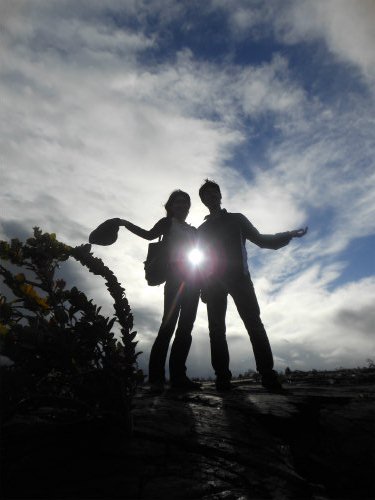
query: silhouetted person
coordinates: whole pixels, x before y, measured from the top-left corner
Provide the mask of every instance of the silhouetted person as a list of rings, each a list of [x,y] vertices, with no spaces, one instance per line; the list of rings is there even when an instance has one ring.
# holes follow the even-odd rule
[[[250,337],[255,357],[257,370],[261,375],[262,385],[269,390],[280,390],[281,386],[277,378],[277,374],[273,369],[273,356],[267,335],[260,317],[259,307],[249,272],[245,244],[247,239],[261,248],[278,249],[288,244],[293,237],[301,237],[306,234],[308,228],[270,235],[260,234],[245,216],[239,213],[229,213],[221,207],[221,194],[220,187],[215,182],[206,180],[199,190],[200,199],[210,212],[205,221],[198,229],[198,242],[205,255],[205,265],[203,270],[202,299],[207,305],[212,365],[216,375],[216,386],[218,390],[229,390],[231,386],[230,382],[232,375],[229,369],[229,355],[226,334],[225,320],[228,294],[232,296],[238,311]]]
[[[167,277],[164,289],[164,311],[161,325],[151,350],[149,362],[149,382],[154,392],[160,392],[164,389],[165,379],[165,364],[170,342],[178,321],[174,340],[171,349],[169,361],[170,381],[173,388],[185,390],[200,389],[200,384],[192,381],[186,376],[186,361],[192,341],[192,330],[196,316],[199,299],[199,288],[194,271],[189,265],[187,257],[189,250],[195,246],[196,240],[196,228],[186,223],[186,218],[189,212],[191,204],[190,195],[180,190],[175,190],[170,196],[165,205],[166,216],[158,221],[151,230],[146,230],[126,220],[117,218],[107,221],[119,226],[123,226],[136,235],[148,240],[153,240],[161,236],[166,243],[167,251]]]

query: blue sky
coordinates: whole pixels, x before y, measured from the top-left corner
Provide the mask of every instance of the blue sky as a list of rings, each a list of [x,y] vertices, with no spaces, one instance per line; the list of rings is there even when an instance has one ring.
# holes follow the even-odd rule
[[[0,3],[0,41],[3,59],[0,71],[1,149],[1,238],[26,237],[36,224],[71,245],[85,242],[91,230],[104,219],[119,216],[149,229],[164,213],[163,206],[170,192],[178,187],[191,193],[192,207],[188,221],[199,226],[206,212],[196,193],[205,178],[214,178],[222,186],[223,204],[228,210],[244,213],[261,232],[272,233],[309,225],[309,235],[274,253],[248,244],[249,264],[278,369],[330,368],[362,365],[375,356],[374,269],[375,198],[374,135],[375,52],[375,6],[372,0],[316,0],[254,1],[228,0],[188,1],[77,1],[13,0]],[[111,267],[125,287],[134,315],[142,356],[139,362],[144,369],[162,314],[162,288],[147,287],[142,270],[148,243],[123,230],[116,245],[94,250]],[[231,303],[227,323],[232,372],[239,373],[255,366],[248,336]],[[200,303],[188,368],[192,375],[211,376],[205,306]],[[110,300],[101,281],[87,275],[72,263],[60,271],[111,312]]]

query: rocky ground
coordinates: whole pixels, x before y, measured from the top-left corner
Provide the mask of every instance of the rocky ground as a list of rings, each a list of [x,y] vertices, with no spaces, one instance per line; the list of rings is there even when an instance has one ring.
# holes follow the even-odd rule
[[[236,380],[230,393],[218,393],[212,383],[204,382],[202,391],[183,394],[168,390],[162,395],[152,395],[147,386],[141,387],[134,401],[132,434],[130,438],[120,427],[79,422],[72,426],[33,425],[33,433],[22,418],[5,427],[2,436],[4,446],[2,484],[3,498],[54,498],[77,499],[83,498],[244,500],[249,499],[312,499],[375,499],[375,370],[360,371],[328,372],[292,373],[284,382],[285,394],[270,394],[254,379]]]

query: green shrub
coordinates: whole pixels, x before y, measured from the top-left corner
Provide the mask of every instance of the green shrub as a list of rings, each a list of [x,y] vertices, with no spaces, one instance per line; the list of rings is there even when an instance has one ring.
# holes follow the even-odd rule
[[[113,414],[119,416],[129,413],[130,403],[136,387],[137,358],[135,337],[137,333],[132,331],[133,319],[124,291],[113,274],[100,259],[93,256],[90,244],[72,247],[58,241],[54,234],[43,233],[39,228],[34,228],[34,235],[24,243],[15,238],[8,243],[0,240],[0,258],[11,265],[0,265],[0,273],[5,283],[12,293],[0,294],[0,354],[12,360],[11,366],[1,366],[1,401],[3,416],[6,420],[26,406],[38,407],[44,405],[74,408],[90,415]],[[55,273],[60,263],[70,258],[74,258],[91,272],[104,278],[106,286],[114,301],[114,315],[111,319],[100,314],[101,309],[75,287],[67,289],[64,280],[55,278]],[[113,331],[115,324],[119,326],[118,339]]]

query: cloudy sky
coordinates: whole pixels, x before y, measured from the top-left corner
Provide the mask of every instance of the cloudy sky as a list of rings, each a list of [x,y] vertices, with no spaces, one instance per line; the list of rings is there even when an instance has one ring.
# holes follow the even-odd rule
[[[248,245],[249,263],[278,370],[364,366],[368,358],[375,359],[374,259],[375,225],[375,104],[375,4],[373,0],[184,0],[0,0],[1,219],[0,239],[27,238],[36,224],[71,245],[87,242],[89,232],[105,219],[119,216],[149,229],[164,213],[163,205],[173,189],[180,188],[191,193],[192,207],[187,221],[198,226],[207,212],[196,194],[205,178],[215,179],[222,187],[223,207],[244,213],[263,234],[309,226],[309,235],[276,252]],[[114,246],[92,248],[116,274],[126,290],[134,316],[141,351],[140,366],[146,369],[149,350],[161,320],[163,287],[148,287],[142,274],[147,243],[123,229]],[[227,321],[232,370],[235,374],[256,368],[248,337],[231,301]],[[205,307],[200,303],[189,361],[190,375],[212,377]],[[71,285],[76,284],[111,313],[111,303],[102,280],[88,275],[72,262],[61,269]]]

